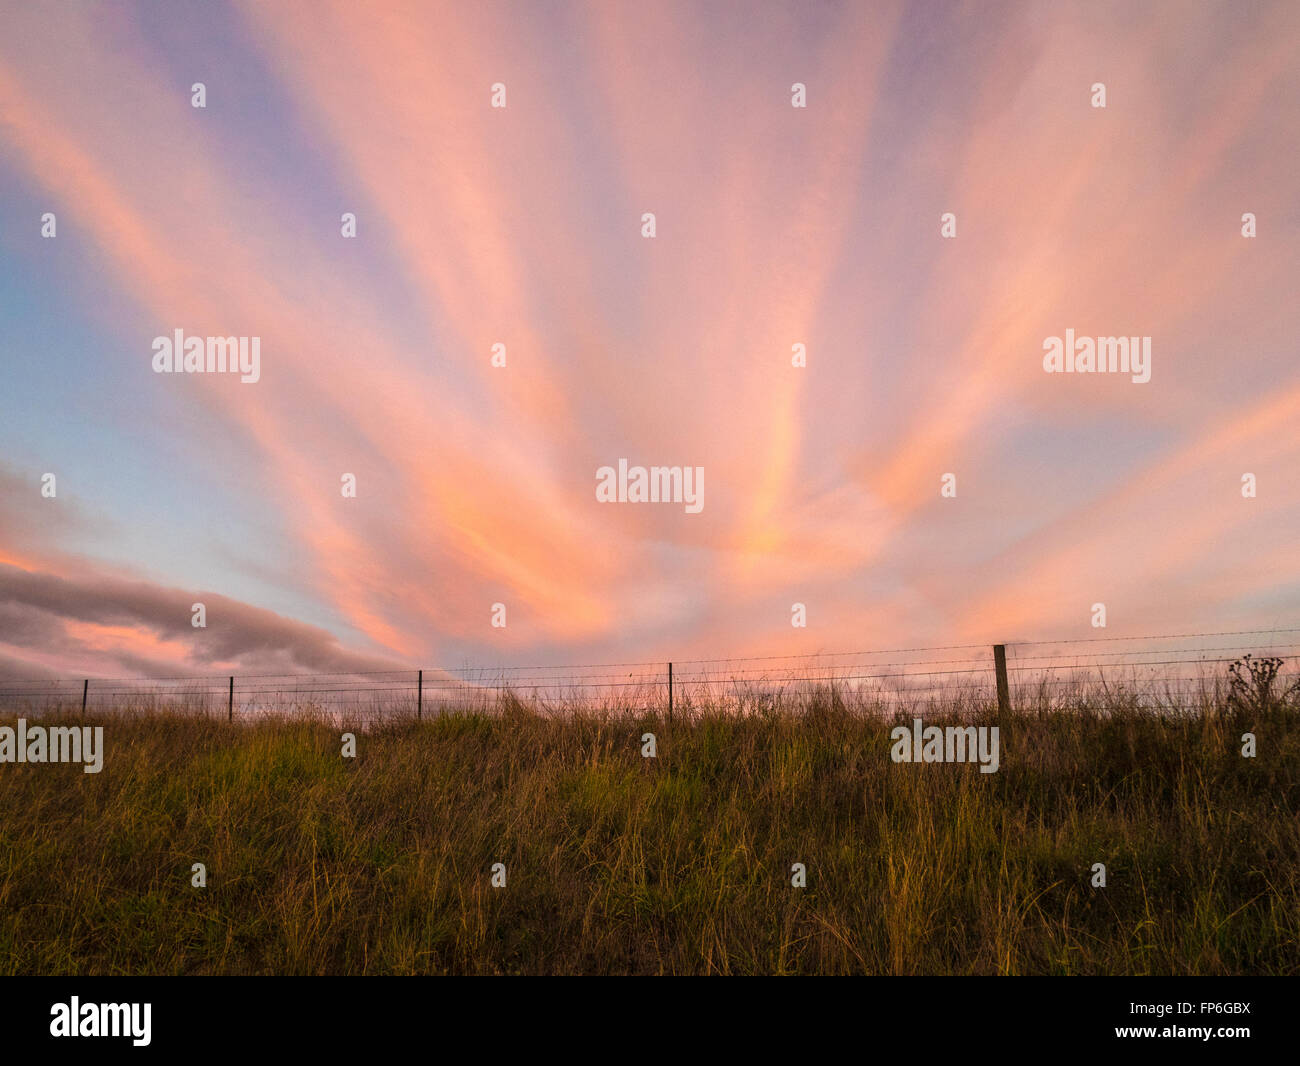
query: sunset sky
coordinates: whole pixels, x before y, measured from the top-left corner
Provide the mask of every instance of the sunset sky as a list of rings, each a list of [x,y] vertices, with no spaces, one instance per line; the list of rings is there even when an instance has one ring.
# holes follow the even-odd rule
[[[1106,603],[1109,633],[1133,635],[1300,625],[1300,4],[1282,3],[301,3],[33,4],[0,0],[0,676],[64,677],[669,658],[1092,637],[1091,604]],[[1152,337],[1152,379],[1043,372],[1043,340],[1066,333]],[[596,501],[596,469],[627,462],[705,468],[704,508]],[[174,332],[261,338],[261,376],[153,373],[152,341]],[[207,629],[190,625],[194,602],[206,604]],[[807,628],[791,627],[793,603],[806,604]]]

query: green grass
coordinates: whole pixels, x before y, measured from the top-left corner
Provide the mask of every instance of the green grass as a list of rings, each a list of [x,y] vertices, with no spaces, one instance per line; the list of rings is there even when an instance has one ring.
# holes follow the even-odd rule
[[[1003,735],[1000,772],[982,775],[975,766],[893,764],[887,723],[821,703],[804,714],[708,715],[671,724],[637,714],[551,718],[524,713],[446,717],[358,733],[358,758],[340,758],[340,729],[316,722],[270,722],[247,726],[163,713],[106,720],[103,773],[65,765],[0,765],[0,973],[296,973],[1300,974],[1300,711],[1276,709],[1251,721],[1237,712],[1164,717],[1121,708],[1018,717]],[[1241,758],[1239,736],[1250,728],[1260,737],[1258,758]],[[659,758],[641,758],[640,735],[657,733]],[[1108,865],[1108,887],[1090,887],[1092,863]],[[790,887],[793,862],[807,865],[808,888]],[[490,887],[492,863],[507,864],[507,887]],[[191,887],[192,863],[207,865],[208,887]]]

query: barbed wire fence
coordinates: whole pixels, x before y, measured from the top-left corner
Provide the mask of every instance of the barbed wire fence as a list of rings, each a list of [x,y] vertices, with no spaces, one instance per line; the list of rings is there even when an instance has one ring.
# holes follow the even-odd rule
[[[554,715],[578,710],[647,712],[687,718],[704,710],[762,713],[799,709],[819,702],[887,716],[911,709],[971,711],[996,707],[1046,712],[1089,703],[1125,704],[1173,712],[1220,703],[1227,697],[1227,667],[1248,655],[1281,659],[1283,683],[1293,678],[1300,653],[1299,628],[1012,642],[1002,645],[967,644],[858,651],[685,660],[555,665],[443,668],[341,673],[297,673],[160,677],[0,680],[0,704],[9,710],[37,714],[103,711],[179,711],[243,721],[271,716],[323,715],[347,720],[421,718],[450,713],[488,713],[515,706]]]

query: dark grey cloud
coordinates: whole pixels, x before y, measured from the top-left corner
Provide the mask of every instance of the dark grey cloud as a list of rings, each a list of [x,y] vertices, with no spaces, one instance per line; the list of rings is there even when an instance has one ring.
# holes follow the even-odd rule
[[[203,674],[216,664],[237,663],[237,672],[359,672],[403,668],[391,659],[348,651],[329,631],[215,593],[187,591],[88,570],[66,576],[0,564],[0,643],[45,654],[56,653],[63,657],[81,655],[89,662],[110,662],[122,675],[161,676],[176,673],[179,665]],[[109,652],[89,647],[67,628],[73,622],[142,628],[158,639],[183,643],[190,649],[183,663],[142,656],[128,648]],[[15,659],[11,653],[8,659],[0,659],[0,676],[43,676],[47,670]],[[201,601],[207,609],[207,628],[193,628],[191,607]]]

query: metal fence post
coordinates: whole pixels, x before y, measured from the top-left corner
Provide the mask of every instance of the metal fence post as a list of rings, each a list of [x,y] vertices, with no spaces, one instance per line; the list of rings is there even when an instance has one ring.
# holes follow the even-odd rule
[[[673,713],[673,665],[670,661],[668,664],[668,718],[671,723]]]
[[[1006,717],[1010,711],[1009,688],[1006,660],[1005,644],[998,644],[993,646],[994,661],[996,677],[999,717]]]
[[[422,669],[418,671],[417,690],[417,719],[422,719],[422,678],[423,672]]]
[[[83,715],[85,714],[87,705],[88,689],[88,679],[83,680],[83,696],[81,710]]]
[[[229,682],[228,709],[228,721],[233,722],[233,699],[234,677],[230,675]]]

